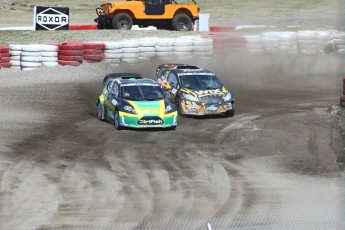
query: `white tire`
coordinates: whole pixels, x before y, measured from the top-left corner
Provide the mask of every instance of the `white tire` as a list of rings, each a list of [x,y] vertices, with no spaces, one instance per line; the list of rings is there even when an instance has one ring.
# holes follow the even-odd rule
[[[139,52],[138,55],[138,57],[144,57],[151,58],[156,56],[156,52]]]
[[[105,50],[120,49],[122,48],[122,44],[124,43],[121,42],[107,42],[103,43],[105,44]]]
[[[148,46],[146,47],[141,47],[137,48],[139,49],[139,52],[155,52],[156,50],[156,48],[152,46]]]
[[[126,40],[128,41],[123,41],[122,44],[122,48],[138,48],[139,46],[139,42],[135,40]]]
[[[41,56],[44,57],[57,57],[58,56],[58,52],[54,51],[41,51]]]
[[[105,60],[106,59],[115,59],[122,58],[122,53],[104,53]]]
[[[165,38],[158,40],[156,43],[156,48],[157,46],[161,47],[166,46],[164,47],[169,47],[173,46],[174,42],[174,40],[170,39],[163,39]]]
[[[58,57],[41,57],[42,62],[58,62]]]
[[[115,54],[123,53],[122,52],[122,48],[116,48],[114,49],[104,50],[104,53]]]
[[[174,49],[174,47],[172,46],[156,46],[156,51],[159,52],[167,52],[175,50]]]
[[[138,57],[138,53],[122,53],[122,59],[134,59]]]
[[[207,38],[195,38],[197,39],[193,40],[193,44],[194,48],[196,46],[212,46],[213,44],[213,39]]]
[[[58,46],[52,45],[41,45],[41,51],[50,52],[57,52],[59,50]]]
[[[39,51],[34,51],[36,52],[30,51],[22,51],[21,54],[21,56],[27,56],[40,57],[41,56],[41,52]]]
[[[17,55],[15,56],[10,56],[10,60],[20,60],[21,56]]]
[[[121,49],[122,53],[138,53],[139,52],[139,48],[123,48]]]
[[[188,47],[188,46],[192,47],[193,45],[193,41],[189,39],[178,39],[174,41],[173,45],[176,46]]]
[[[9,45],[9,49],[13,51],[21,51],[21,50],[23,46],[24,45]]]
[[[27,67],[32,68],[37,67],[41,67],[42,63],[41,65],[41,62],[32,62],[22,61],[21,64],[22,67]]]
[[[22,62],[41,62],[42,60],[42,58],[41,57],[31,56],[22,56],[21,59]]]
[[[174,46],[174,51],[181,52],[191,52],[193,50],[193,46]]]
[[[21,51],[15,50],[10,50],[9,52],[10,56],[19,56],[21,53]]]
[[[42,45],[36,44],[38,45],[23,45],[21,49],[22,51],[35,52],[40,52],[41,50]]]
[[[11,67],[12,66],[20,66],[20,63],[22,62],[15,60],[10,60]]]
[[[149,39],[145,39],[139,40],[139,47],[152,47],[156,46],[157,43],[155,39],[152,39],[152,40],[148,38]]]
[[[51,67],[55,67],[59,65],[59,63],[57,62],[42,62],[43,67],[44,66]]]

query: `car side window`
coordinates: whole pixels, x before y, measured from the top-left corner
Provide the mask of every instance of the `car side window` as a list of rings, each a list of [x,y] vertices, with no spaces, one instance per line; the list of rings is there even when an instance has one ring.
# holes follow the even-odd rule
[[[119,93],[118,86],[118,85],[119,84],[115,83],[112,90],[112,94],[116,97],[117,97]]]
[[[168,78],[168,80],[169,84],[175,87],[177,87],[178,82],[175,74],[171,73],[169,73]]]

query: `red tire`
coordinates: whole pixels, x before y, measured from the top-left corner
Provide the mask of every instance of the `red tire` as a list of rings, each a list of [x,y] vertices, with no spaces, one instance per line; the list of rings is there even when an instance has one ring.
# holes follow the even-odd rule
[[[67,65],[74,66],[78,66],[82,63],[81,62],[75,61],[66,61],[60,60],[58,61],[59,65],[66,66]]]
[[[66,56],[81,56],[85,53],[84,52],[83,50],[59,50],[58,53],[59,55]]]
[[[0,47],[0,53],[9,53],[9,47],[1,46]]]
[[[10,68],[11,66],[11,64],[9,63],[1,63],[1,67],[4,68]]]
[[[0,60],[0,63],[9,63],[10,62],[10,58],[8,57],[4,57],[2,56]]]
[[[98,55],[103,54],[103,50],[91,49],[84,49],[83,52],[84,55]]]
[[[62,50],[83,50],[83,44],[81,43],[74,42],[71,42],[67,43],[63,43],[59,45],[58,46],[59,49]]]
[[[340,102],[345,102],[345,95],[341,95],[343,96],[340,96]]]
[[[82,62],[83,58],[82,56],[70,56],[58,55],[58,60],[67,61],[75,61]]]
[[[10,57],[10,53],[1,53],[1,57],[3,58],[4,57]]]
[[[103,50],[105,48],[105,44],[103,43],[84,43],[83,45],[84,49],[88,49],[99,50]]]
[[[104,58],[103,54],[99,54],[101,55],[85,55],[83,56],[84,60],[93,61],[97,61],[95,62],[99,61],[98,62],[103,60]]]

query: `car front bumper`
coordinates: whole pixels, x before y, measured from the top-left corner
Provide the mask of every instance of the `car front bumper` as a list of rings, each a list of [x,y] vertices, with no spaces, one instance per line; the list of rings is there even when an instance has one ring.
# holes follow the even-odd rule
[[[176,127],[178,122],[178,117],[177,112],[173,112],[165,115],[164,116],[150,115],[151,116],[146,115],[142,117],[139,117],[133,114],[128,113],[124,112],[120,112],[119,115],[119,122],[120,126],[132,128],[167,128]]]
[[[234,110],[234,103],[230,101],[229,102],[217,103],[209,104],[192,102],[190,101],[181,101],[180,105],[181,109],[180,110],[181,114],[190,115],[196,115],[200,116],[205,115],[211,115],[222,114],[228,111],[233,110]]]

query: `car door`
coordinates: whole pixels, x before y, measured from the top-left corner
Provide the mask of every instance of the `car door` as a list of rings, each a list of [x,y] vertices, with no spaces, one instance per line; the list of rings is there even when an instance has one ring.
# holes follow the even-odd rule
[[[177,95],[179,87],[179,85],[177,77],[175,73],[170,72],[167,78],[167,82],[168,82],[171,88],[168,90],[169,94],[167,96],[170,102],[176,104],[177,104]]]
[[[110,88],[108,92],[105,96],[106,96],[106,112],[107,116],[112,116],[118,103],[118,99],[119,91],[118,83],[114,82],[110,86]]]

